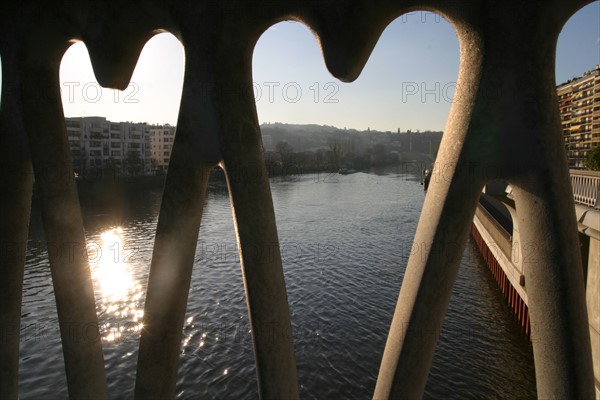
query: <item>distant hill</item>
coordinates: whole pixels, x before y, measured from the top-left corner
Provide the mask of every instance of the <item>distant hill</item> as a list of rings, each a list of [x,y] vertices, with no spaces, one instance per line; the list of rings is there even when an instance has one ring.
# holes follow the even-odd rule
[[[350,150],[354,153],[361,154],[379,144],[384,146],[386,153],[395,153],[408,159],[412,155],[426,155],[433,160],[438,151],[442,133],[438,131],[410,132],[383,132],[371,130],[363,131],[352,129],[342,129],[331,126],[325,126],[313,124],[305,125],[279,123],[261,124],[261,129],[265,151],[275,151],[278,143],[286,142],[294,152],[315,152],[321,150],[331,150],[336,144]]]

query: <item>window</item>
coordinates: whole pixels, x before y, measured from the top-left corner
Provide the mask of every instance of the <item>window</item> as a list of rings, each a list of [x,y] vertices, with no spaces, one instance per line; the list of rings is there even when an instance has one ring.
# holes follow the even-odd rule
[[[67,127],[71,127],[80,128],[81,126],[81,125],[80,121],[66,120],[66,125]]]

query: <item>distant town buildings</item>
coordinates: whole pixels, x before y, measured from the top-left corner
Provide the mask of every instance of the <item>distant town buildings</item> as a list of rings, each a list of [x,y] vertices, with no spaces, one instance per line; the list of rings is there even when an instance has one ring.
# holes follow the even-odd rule
[[[121,122],[117,123],[109,121],[102,117],[76,117],[66,119],[67,133],[74,165],[74,170],[78,175],[83,177],[152,175],[166,170],[170,159],[171,150],[175,134],[175,127],[169,125],[163,126],[156,126],[143,123]]]
[[[582,77],[571,80],[558,86],[557,88],[564,141],[570,168],[584,168],[584,161],[590,149],[600,145],[600,64],[593,69],[585,73]]]
[[[175,134],[175,127],[167,125],[168,126],[159,126],[150,128],[150,132],[149,136],[150,140],[151,160],[151,167],[153,171],[163,172],[167,170],[172,150]]]

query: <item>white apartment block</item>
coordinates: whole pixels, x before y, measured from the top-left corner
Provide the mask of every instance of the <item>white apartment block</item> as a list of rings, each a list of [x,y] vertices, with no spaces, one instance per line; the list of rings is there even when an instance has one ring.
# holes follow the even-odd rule
[[[150,129],[150,148],[151,154],[150,154],[152,170],[162,172],[167,170],[171,156],[175,135],[176,127],[168,125],[163,126],[152,126]]]
[[[115,123],[107,120],[103,117],[77,117],[73,118],[66,118],[67,133],[73,159],[75,172],[84,177],[96,177],[108,175],[127,176],[148,175],[153,173],[150,156],[149,140],[150,126],[145,123],[135,123],[127,122]]]
[[[600,64],[593,69],[585,73],[582,77],[576,78],[557,87],[564,142],[570,168],[584,168],[584,162],[590,150],[600,145]]]

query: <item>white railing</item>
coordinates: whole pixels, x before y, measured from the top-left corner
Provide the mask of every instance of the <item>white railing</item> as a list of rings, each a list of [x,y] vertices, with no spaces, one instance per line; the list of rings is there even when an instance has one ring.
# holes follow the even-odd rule
[[[600,208],[600,172],[590,171],[570,170],[572,188],[573,192],[574,200],[576,203],[595,208]]]

